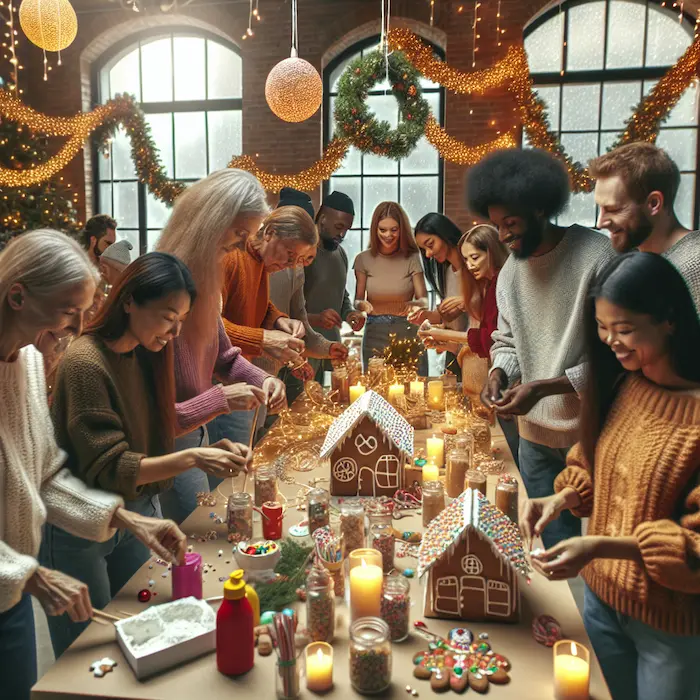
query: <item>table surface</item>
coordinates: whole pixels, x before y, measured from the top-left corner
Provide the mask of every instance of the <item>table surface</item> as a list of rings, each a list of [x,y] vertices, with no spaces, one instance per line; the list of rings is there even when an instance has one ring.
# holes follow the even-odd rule
[[[47,672],[33,689],[33,700],[63,700],[90,697],[159,700],[200,697],[212,700],[235,697],[239,700],[274,697],[274,671],[275,655],[265,658],[256,655],[254,668],[242,678],[228,678],[217,672],[215,654],[210,654],[145,681],[137,681],[116,643],[113,627],[92,623],[74,644]],[[592,648],[567,582],[551,582],[533,573],[532,583],[522,585],[521,622],[514,625],[491,623],[463,623],[476,633],[487,632],[493,649],[509,658],[512,665],[510,685],[490,687],[490,695],[496,699],[543,700],[553,697],[553,671],[552,650],[536,643],[531,636],[531,620],[539,614],[551,614],[561,623],[565,636]],[[225,535],[225,525],[214,525],[209,513],[215,512],[225,518],[225,499],[218,495],[216,507],[200,507],[182,524],[186,535],[201,535],[215,527],[219,533],[219,540],[209,542],[192,542],[205,561],[214,565],[214,571],[204,578],[204,597],[221,595],[223,585],[218,578],[237,568]],[[149,604],[169,602],[171,594],[171,578],[165,566],[145,564],[105,610],[109,612],[137,613],[148,607],[136,601],[138,591],[148,587],[149,578],[155,581],[154,591],[158,594]],[[393,645],[393,685],[380,697],[407,698],[406,685],[417,688],[421,698],[433,694],[428,682],[413,678],[412,656],[427,647],[426,641],[413,632],[407,641]],[[334,641],[334,696],[357,695],[350,685],[348,673],[347,629],[348,613],[344,602],[337,599],[337,612],[345,620]],[[591,700],[606,700],[610,697],[596,659],[592,653]],[[423,583],[413,578],[411,582],[412,620],[422,619]],[[119,666],[102,678],[95,678],[89,670],[91,663],[105,656],[117,661]],[[518,476],[501,432],[494,432],[494,445],[501,450],[508,471]],[[427,619],[429,629],[445,636],[451,628],[458,626],[456,621]],[[398,521],[396,526],[403,530],[421,530],[420,515]],[[285,529],[301,520],[304,515],[291,507],[285,518]],[[281,490],[293,504],[298,487],[281,484]],[[416,446],[422,446],[432,431],[416,431]],[[399,569],[416,566],[415,559],[396,558]],[[497,477],[488,476],[488,496],[493,497]],[[321,475],[319,469],[307,474],[298,474],[299,481]],[[225,481],[219,489],[227,496],[233,485]],[[297,604],[302,625],[305,619],[304,604]],[[315,694],[306,690],[302,681],[302,698],[312,698]],[[255,522],[255,536],[261,535],[261,524]],[[235,481],[237,490],[242,487],[242,476]],[[521,482],[520,491],[522,501],[524,490]],[[252,490],[251,478],[247,489]]]

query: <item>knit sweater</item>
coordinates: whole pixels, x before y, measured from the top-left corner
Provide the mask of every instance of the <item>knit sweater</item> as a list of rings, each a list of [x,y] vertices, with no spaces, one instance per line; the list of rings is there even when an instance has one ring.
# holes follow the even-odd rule
[[[66,455],[57,446],[49,413],[42,356],[32,345],[20,350],[18,358],[13,362],[0,362],[0,511],[0,614],[19,602],[25,585],[36,569],[43,524],[48,521],[78,537],[104,542],[116,532],[109,526],[116,509],[124,503],[118,496],[89,488],[66,469],[61,469]]]
[[[580,506],[572,512],[579,517],[590,516],[588,535],[636,538],[643,561],[641,565],[631,560],[595,559],[582,570],[583,578],[597,596],[616,610],[665,632],[686,635],[700,635],[700,399],[697,394],[670,391],[648,381],[641,374],[632,374],[625,380],[610,411],[595,450],[593,469],[586,461],[578,444],[569,452],[566,468],[555,479],[555,490],[559,491],[568,486],[574,488],[582,500]]]
[[[156,384],[148,351],[140,347],[129,353],[114,353],[99,336],[87,335],[77,338],[69,347],[60,365],[55,386],[52,413],[58,445],[68,454],[67,467],[89,485],[121,494],[127,502],[158,493],[170,487],[173,480],[138,485],[141,460],[147,456],[160,456],[172,450],[163,429],[156,399]]]
[[[495,277],[489,281],[487,286],[482,304],[481,313],[480,324],[478,328],[469,329],[467,336],[469,348],[480,357],[485,358],[489,357],[490,349],[493,343],[492,335],[498,324],[498,310],[496,294],[498,274],[497,272]]]
[[[579,394],[585,382],[584,345],[584,315],[585,301],[590,280],[615,255],[608,238],[602,234],[574,224],[568,228],[557,246],[544,255],[522,259],[510,255],[499,275],[496,293],[499,314],[498,325],[492,336],[494,342],[491,349],[492,367],[504,369],[510,385],[520,378],[523,384],[537,380],[552,379],[566,374],[576,393],[546,397],[539,401],[528,414],[519,418],[520,436],[532,442],[554,448],[569,448],[577,439],[580,403]]]
[[[207,343],[201,358],[196,356],[187,339],[182,334],[173,341],[175,358],[176,408],[180,433],[187,433],[210,421],[217,416],[229,412],[229,407],[221,384],[212,385],[213,376],[225,384],[243,382],[260,387],[268,375],[262,370],[253,365],[241,355],[240,348],[232,346],[220,318],[216,330],[212,329],[211,342]]]
[[[662,255],[676,267],[683,277],[692,296],[696,309],[700,315],[700,229],[687,234],[666,251]]]
[[[233,345],[240,347],[245,358],[249,359],[263,354],[263,329],[273,329],[276,321],[285,315],[270,302],[268,273],[266,272],[261,258],[248,241],[244,250],[236,249],[226,256],[224,266],[223,306],[222,315],[226,332]]]

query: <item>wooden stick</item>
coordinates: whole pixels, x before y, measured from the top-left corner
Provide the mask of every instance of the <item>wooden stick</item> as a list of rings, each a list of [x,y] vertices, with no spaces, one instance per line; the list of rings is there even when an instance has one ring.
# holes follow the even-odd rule
[[[134,616],[134,613],[130,613],[125,611],[118,610],[116,612],[123,616],[127,618]]]
[[[122,618],[118,617],[97,609],[93,609],[93,617],[97,617],[101,619],[108,620],[113,622],[122,620]]]
[[[261,406],[257,406],[254,412],[253,420],[249,437],[248,448],[252,451],[253,447],[253,443],[255,436],[257,427],[257,423],[260,407]],[[248,472],[245,472],[243,485],[242,492],[246,491]],[[233,479],[232,477],[232,493],[234,492]]]
[[[107,621],[103,620],[100,618],[93,616],[92,619],[93,622],[100,625],[105,626],[109,624]]]

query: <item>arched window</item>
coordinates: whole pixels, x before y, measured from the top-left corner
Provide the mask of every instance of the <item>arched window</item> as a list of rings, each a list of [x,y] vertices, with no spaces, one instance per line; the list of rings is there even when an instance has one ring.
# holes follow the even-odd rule
[[[412,225],[427,212],[443,212],[443,166],[437,151],[422,137],[417,147],[408,157],[399,162],[372,154],[364,155],[353,147],[349,151],[342,166],[324,186],[325,193],[338,189],[349,195],[355,203],[356,214],[352,231],[348,232],[344,245],[350,264],[348,279],[348,289],[354,299],[355,280],[352,263],[356,255],[369,246],[368,231],[375,206],[385,200],[397,201],[405,208]],[[324,143],[328,143],[334,134],[334,107],[339,78],[352,60],[377,48],[380,37],[373,37],[352,45],[324,69]],[[369,93],[368,104],[378,119],[386,120],[393,126],[397,125],[399,117],[398,105],[385,80]],[[444,92],[440,86],[426,79],[421,79],[422,93],[430,105],[432,113],[444,123]],[[436,53],[444,58],[443,53],[436,48]]]
[[[533,79],[538,93],[546,103],[551,124],[569,155],[583,164],[608,150],[617,138],[635,106],[684,52],[693,40],[693,23],[684,17],[679,23],[679,12],[659,5],[649,0],[570,0],[538,17],[525,30],[525,46]],[[691,87],[686,91],[661,128],[656,143],[674,159],[683,175],[676,203],[676,212],[684,225],[697,229],[700,212],[696,177],[699,157],[697,88]],[[575,195],[568,209],[558,220],[562,224],[578,223],[591,226],[595,223],[596,209],[592,193]]]
[[[219,37],[197,32],[160,31],[142,36],[137,42],[131,36],[127,44],[115,47],[97,66],[94,85],[97,102],[103,102],[119,93],[129,93],[135,96],[145,114],[168,177],[185,182],[193,182],[213,171],[226,167],[232,155],[239,155],[242,150],[242,61],[232,44],[224,44]],[[111,145],[109,158],[97,154],[96,179],[96,212],[109,213],[117,220],[120,233],[129,239],[140,252],[151,250],[169,215],[168,207],[149,193],[145,185],[138,183],[131,155],[131,143],[121,129]]]

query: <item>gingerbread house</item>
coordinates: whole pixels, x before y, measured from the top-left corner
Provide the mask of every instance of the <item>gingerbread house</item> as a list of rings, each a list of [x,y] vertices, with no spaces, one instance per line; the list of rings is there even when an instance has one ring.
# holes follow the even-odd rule
[[[398,411],[376,392],[367,391],[344,411],[333,423],[329,429],[320,454],[321,458],[330,460],[330,493],[335,496],[393,496],[396,490],[402,488],[405,463],[413,457],[414,429]]]
[[[428,576],[424,592],[424,616],[429,617],[477,621],[493,621],[514,622],[519,619],[519,598],[518,575],[529,577],[530,570],[517,526],[501,511],[493,505],[477,490],[467,489],[439,514],[430,524],[422,539],[419,552],[418,577]]]

